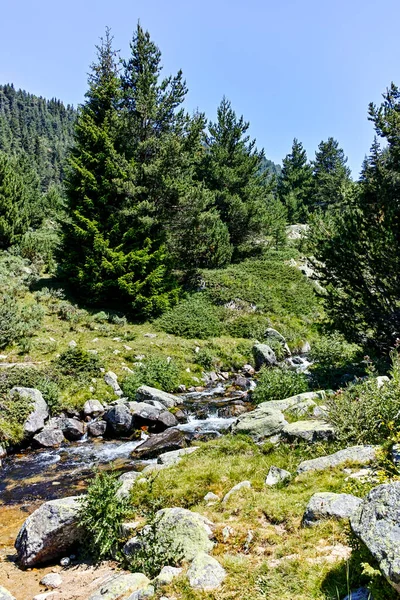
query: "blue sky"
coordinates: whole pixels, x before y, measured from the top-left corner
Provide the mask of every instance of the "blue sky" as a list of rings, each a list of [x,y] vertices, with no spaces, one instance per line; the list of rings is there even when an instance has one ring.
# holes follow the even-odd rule
[[[3,0],[1,10],[0,62],[0,83],[13,82],[16,86],[46,97],[58,97],[67,103],[80,104],[85,93],[88,67],[94,57],[94,47],[107,25],[112,28],[116,47],[126,55],[132,33],[138,19],[149,31],[163,53],[164,72],[168,74],[182,68],[190,90],[187,100],[188,110],[201,109],[212,119],[223,94],[231,100],[235,110],[251,122],[251,132],[268,157],[278,163],[289,151],[294,136],[301,140],[312,158],[319,142],[330,136],[337,138],[344,149],[355,177],[372,142],[373,130],[367,119],[367,106],[370,101],[380,102],[381,95],[392,80],[400,84],[400,45],[398,41],[398,25],[400,18],[400,2],[396,0],[278,0],[203,0],[199,2],[176,0],[72,0],[67,2],[22,0]]]

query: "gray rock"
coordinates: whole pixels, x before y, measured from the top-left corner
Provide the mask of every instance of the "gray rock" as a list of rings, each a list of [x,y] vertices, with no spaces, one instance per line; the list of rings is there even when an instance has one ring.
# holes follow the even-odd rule
[[[226,503],[232,495],[236,493],[238,491],[244,488],[249,489],[251,488],[251,482],[249,481],[242,481],[231,488],[225,495],[222,500],[222,503]]]
[[[349,494],[337,494],[329,492],[321,492],[313,495],[310,500],[303,516],[302,525],[308,527],[320,521],[332,518],[339,519],[345,519],[350,518],[363,501],[361,499]]]
[[[104,378],[105,383],[111,387],[116,395],[122,397],[123,393],[118,383],[118,379],[116,374],[111,371],[107,371],[109,372],[105,373]]]
[[[280,400],[274,401],[270,401],[263,403],[259,405],[260,407],[266,404],[271,408],[274,408],[283,412],[287,411],[288,409],[297,405],[301,405],[305,402],[312,401],[316,402],[325,399],[326,395],[324,391],[319,391],[315,392],[307,392],[300,394],[287,398]]]
[[[65,440],[65,439],[62,429],[48,429],[46,428],[34,436],[32,441],[35,446],[46,448],[56,448],[60,446]]]
[[[41,579],[40,584],[44,586],[49,589],[56,589],[61,587],[63,582],[61,575],[58,573],[49,573]]]
[[[215,494],[211,492],[208,492],[204,497],[204,501],[208,503],[209,504],[214,504],[217,502],[219,502],[220,498]]]
[[[366,588],[360,588],[358,589],[353,591],[342,600],[373,600],[373,598],[371,592]]]
[[[158,463],[165,465],[171,466],[180,462],[181,458],[186,455],[194,452],[199,449],[196,445],[188,448],[184,448],[177,450],[164,453],[158,456]]]
[[[390,381],[389,377],[385,376],[377,376],[376,379],[378,389],[379,389],[384,386],[384,385]]]
[[[255,362],[256,368],[259,369],[263,366],[273,366],[277,365],[277,361],[276,356],[272,349],[266,344],[255,344],[253,347],[253,354]]]
[[[85,402],[83,409],[84,416],[97,417],[104,413],[104,408],[102,404],[98,400],[94,399]]]
[[[144,600],[148,598],[153,598],[155,594],[155,590],[154,586],[150,584],[146,587],[135,592],[129,596],[128,600]]]
[[[24,523],[17,537],[15,544],[20,564],[24,567],[31,567],[63,556],[69,550],[81,540],[81,532],[78,526],[78,515],[80,508],[80,504],[76,496],[67,498],[46,502],[29,516]]]
[[[129,406],[133,419],[133,427],[138,428],[145,426],[149,427],[152,431],[159,432],[163,431],[169,427],[173,427],[178,425],[178,421],[174,415],[165,409],[163,405],[161,405],[161,410],[153,405],[143,402],[130,402]]]
[[[273,466],[271,466],[265,481],[266,485],[270,486],[274,486],[278,484],[283,483],[290,481],[291,477],[291,473],[289,471]]]
[[[44,427],[46,419],[49,417],[48,407],[40,391],[33,388],[17,387],[13,387],[10,392],[10,397],[18,395],[30,401],[32,405],[32,410],[25,422],[23,428],[25,437],[29,437],[34,435],[40,431]]]
[[[104,415],[104,419],[108,424],[113,434],[125,434],[129,433],[132,429],[132,417],[131,413],[129,409],[126,405],[122,404],[118,404],[110,408]]]
[[[191,587],[194,589],[199,589],[203,591],[207,591],[217,589],[221,586],[226,576],[226,572],[216,559],[203,552],[195,557],[187,572],[187,576]]]
[[[14,596],[5,588],[1,585],[0,586],[0,600],[16,600]]]
[[[101,420],[97,420],[88,424],[88,434],[92,437],[99,437],[103,436],[106,432],[107,427],[107,423],[105,421]]]
[[[133,458],[149,459],[158,457],[159,455],[169,451],[182,449],[186,447],[186,439],[184,434],[181,430],[174,428],[170,428],[161,433],[150,436],[149,438],[135,449],[132,454]]]
[[[343,465],[349,462],[354,462],[360,464],[368,464],[376,460],[379,447],[377,446],[353,446],[337,452],[333,454],[313,459],[302,461],[299,465],[297,471],[298,474],[310,471],[319,471]]]
[[[6,458],[7,454],[7,452],[5,448],[1,443],[0,446],[0,469],[2,466],[2,460]],[[1,600],[1,597],[0,599]]]
[[[71,565],[71,561],[70,557],[62,557],[60,561],[60,566],[63,566],[61,567],[66,568]]]
[[[286,355],[287,356],[291,356],[291,353],[288,345],[283,335],[279,333],[276,329],[271,328],[267,328],[265,332],[265,337],[268,344],[271,342],[278,342],[282,347]]]
[[[147,386],[142,386],[138,388],[136,394],[136,398],[138,402],[146,402],[150,404],[155,401],[161,404],[166,408],[172,408],[177,405],[181,403],[181,399],[173,395],[157,389]]]
[[[141,475],[141,473],[136,471],[132,471],[122,474],[119,478],[119,480],[122,484],[120,488],[118,489],[116,494],[118,498],[122,499],[123,498],[128,498],[130,491],[133,487],[136,481]]]
[[[158,587],[171,584],[170,583],[177,577],[182,573],[182,568],[167,566],[163,567],[158,576],[154,579],[153,583]]]
[[[86,429],[86,425],[82,422],[77,419],[73,418],[67,418],[63,420],[62,430],[65,438],[71,441],[77,441],[81,439],[85,435]]]
[[[127,541],[122,548],[122,552],[124,556],[128,558],[133,556],[139,551],[143,549],[143,545],[141,540],[138,536],[134,536]]]
[[[241,433],[249,435],[256,441],[260,441],[281,432],[287,423],[282,412],[275,408],[267,406],[270,403],[263,403],[252,411],[241,415],[231,428],[232,434]]]
[[[96,592],[90,596],[89,600],[128,600],[128,598],[132,600],[132,595],[149,587],[150,581],[143,573],[123,573],[121,574],[117,574],[104,583],[102,585]],[[138,596],[133,596],[134,600],[138,600]]]
[[[316,403],[313,400],[309,399],[304,401],[290,407],[284,413],[296,418],[306,416],[310,416],[313,412],[314,407],[316,407]]]
[[[400,465],[400,444],[394,444],[391,451],[392,460],[397,469],[399,469]]]
[[[363,542],[377,561],[383,574],[396,591],[400,594],[400,482],[396,481],[391,483],[380,485],[370,491],[362,502],[358,510],[351,516],[350,523],[353,531]]]
[[[334,439],[334,430],[332,426],[324,421],[316,420],[307,420],[286,424],[284,427],[281,435],[290,441],[297,439],[302,439],[308,442],[312,443],[320,440],[327,441]]]

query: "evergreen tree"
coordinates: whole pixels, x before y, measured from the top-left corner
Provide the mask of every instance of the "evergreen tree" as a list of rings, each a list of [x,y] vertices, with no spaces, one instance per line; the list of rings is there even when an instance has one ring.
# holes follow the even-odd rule
[[[28,189],[25,184],[23,179],[18,170],[16,161],[11,159],[4,153],[0,151],[0,249],[6,249],[12,245],[18,243],[22,236],[27,230],[29,225],[28,206]]]
[[[311,199],[312,177],[312,167],[308,162],[306,152],[301,143],[296,138],[293,140],[292,151],[283,160],[283,165],[281,174],[278,180],[278,195],[283,204],[287,209],[289,223],[305,222],[307,218],[309,204]]]
[[[326,142],[322,141],[319,145],[313,165],[312,205],[312,209],[321,209],[325,210],[329,205],[339,203],[346,199],[346,195],[350,191],[351,187],[350,169],[346,166],[347,160],[337,141],[330,137]]]

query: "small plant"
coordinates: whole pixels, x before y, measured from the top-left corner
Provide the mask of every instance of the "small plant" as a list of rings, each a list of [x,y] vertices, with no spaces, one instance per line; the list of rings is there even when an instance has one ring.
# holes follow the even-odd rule
[[[106,312],[102,311],[99,312],[93,315],[93,320],[96,322],[101,323],[108,322],[109,318],[109,316]]]
[[[194,356],[194,362],[198,364],[205,369],[208,370],[212,369],[218,361],[214,354],[210,348],[204,347],[199,350]]]
[[[170,392],[174,391],[178,386],[180,382],[180,372],[178,367],[173,360],[169,361],[162,357],[151,356],[145,361],[142,366],[137,368],[134,373],[127,376],[122,382],[121,386],[125,395],[134,401],[137,389],[142,385],[146,385]]]
[[[260,371],[257,386],[253,393],[253,399],[256,404],[268,401],[284,399],[308,391],[308,383],[306,375],[288,369],[276,368],[269,368],[263,367]]]
[[[127,318],[124,316],[121,317],[117,315],[113,315],[111,321],[114,324],[122,327],[127,325]]]
[[[120,537],[121,525],[129,514],[129,504],[127,500],[116,496],[122,484],[114,473],[97,472],[89,487],[86,495],[80,498],[79,524],[84,533],[83,544],[86,551],[97,561],[110,558],[117,553],[120,543]]]
[[[155,323],[159,327],[168,333],[191,339],[206,339],[220,336],[223,331],[223,326],[222,322],[224,314],[224,308],[214,306],[201,294],[196,294],[185,300],[159,318]]]
[[[23,426],[32,409],[32,400],[30,397],[15,394],[9,396],[0,402],[0,412],[1,416],[0,421],[0,441],[7,443],[18,443],[22,442],[24,435]]]
[[[265,316],[255,313],[245,314],[240,315],[227,325],[227,332],[233,337],[251,339],[263,338],[266,330],[269,325],[269,321]]]
[[[79,347],[75,347],[73,348],[69,348],[60,355],[56,360],[56,364],[60,371],[64,375],[94,375],[98,374],[102,364],[98,356],[86,351]]]

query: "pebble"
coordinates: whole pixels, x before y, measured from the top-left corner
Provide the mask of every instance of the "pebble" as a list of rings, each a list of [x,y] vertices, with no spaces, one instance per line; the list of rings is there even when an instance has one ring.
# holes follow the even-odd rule
[[[49,573],[41,579],[40,584],[50,589],[55,589],[60,588],[63,582],[61,575],[58,573]]]
[[[66,567],[70,566],[71,562],[71,559],[69,557],[65,557],[60,560],[60,564],[62,567]]]

